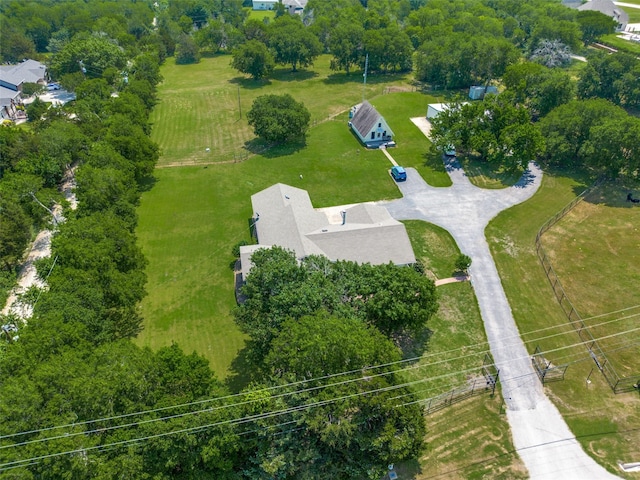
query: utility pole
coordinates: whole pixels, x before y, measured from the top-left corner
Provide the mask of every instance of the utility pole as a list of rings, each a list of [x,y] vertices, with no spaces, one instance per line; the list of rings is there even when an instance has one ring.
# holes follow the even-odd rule
[[[366,55],[365,61],[365,65],[363,77],[364,77],[363,88],[363,94],[362,99],[363,103],[365,101],[366,91],[367,69],[368,71],[368,52]]]

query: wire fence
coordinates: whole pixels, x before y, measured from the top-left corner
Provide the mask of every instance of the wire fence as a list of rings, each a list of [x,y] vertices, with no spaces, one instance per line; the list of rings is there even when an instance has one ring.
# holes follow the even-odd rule
[[[546,232],[566,215],[603,181],[599,180],[592,186],[585,190],[559,212],[544,223],[537,233],[535,241],[536,251],[547,278],[550,283],[557,300],[567,318],[571,323],[588,350],[590,355],[612,389],[616,393],[622,393],[632,391],[638,383],[639,374],[628,377],[620,377],[578,312],[568,297],[542,245],[542,235]]]

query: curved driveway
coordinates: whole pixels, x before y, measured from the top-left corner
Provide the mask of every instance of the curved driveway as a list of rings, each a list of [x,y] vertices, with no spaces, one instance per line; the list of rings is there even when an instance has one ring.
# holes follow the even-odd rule
[[[462,251],[473,259],[470,272],[492,354],[499,370],[502,389],[515,447],[526,466],[532,479],[594,480],[619,478],[609,473],[583,451],[556,408],[546,396],[532,367],[530,357],[521,339],[484,234],[487,223],[500,212],[531,197],[540,186],[542,171],[532,163],[516,186],[499,190],[483,189],[473,186],[457,163],[449,161],[446,166],[453,183],[452,187],[440,188],[429,186],[415,169],[409,168],[407,181],[397,184],[403,194],[403,199],[382,203],[394,218],[400,220],[419,219],[435,224],[449,231]]]

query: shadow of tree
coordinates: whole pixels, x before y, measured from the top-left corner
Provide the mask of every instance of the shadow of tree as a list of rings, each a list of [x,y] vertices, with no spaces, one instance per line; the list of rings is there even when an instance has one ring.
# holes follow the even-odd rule
[[[158,181],[156,177],[153,175],[148,175],[143,178],[139,183],[139,188],[141,192],[143,192],[150,191]]]
[[[241,391],[253,382],[258,381],[260,377],[259,370],[251,358],[251,348],[248,341],[244,348],[242,348],[232,362],[230,368],[231,373],[223,382],[232,393],[237,393]]]
[[[323,79],[323,83],[328,84],[338,84],[357,83],[361,84],[363,81],[363,71],[358,70],[356,71],[351,71],[348,75],[344,72],[338,72],[328,75],[327,78]],[[367,74],[367,84],[372,85],[387,83],[399,80],[406,79],[407,73],[381,73],[377,74]]]
[[[633,200],[640,200],[640,182],[622,181],[608,181],[596,187],[585,196],[584,201],[594,204],[620,208],[640,208],[640,201],[636,202]]]
[[[402,359],[416,358],[422,356],[428,349],[429,342],[433,332],[428,327],[424,327],[416,332],[403,332],[393,335],[393,342],[402,350]]]
[[[317,77],[318,73],[312,70],[298,70],[294,72],[291,68],[276,68],[269,77],[273,79],[284,82],[298,81],[302,81]]]
[[[251,90],[259,89],[266,86],[271,85],[271,81],[267,78],[264,78],[256,80],[248,77],[239,76],[233,78],[229,80],[229,83],[238,85],[244,89]]]
[[[260,155],[266,158],[276,158],[291,155],[306,147],[306,138],[295,140],[281,144],[269,144],[261,138],[256,138],[246,142],[245,141],[244,148],[253,154]]]
[[[438,151],[434,147],[426,151],[422,156],[423,161],[423,165],[428,167],[436,172],[443,173],[447,172],[443,158],[442,153]]]

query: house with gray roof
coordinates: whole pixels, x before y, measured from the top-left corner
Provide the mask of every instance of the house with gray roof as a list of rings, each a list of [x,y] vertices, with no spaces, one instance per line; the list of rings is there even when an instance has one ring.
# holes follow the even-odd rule
[[[393,141],[393,132],[381,114],[368,102],[364,102],[353,107],[350,113],[350,120],[348,124],[354,133],[365,146],[369,148],[377,148]]]
[[[240,247],[242,278],[246,279],[251,267],[250,257],[256,249],[278,246],[294,251],[297,259],[301,260],[310,255],[323,255],[333,261],[347,260],[359,263],[408,265],[415,263],[416,259],[404,225],[393,218],[384,207],[369,203],[319,209],[314,209],[307,191],[279,183],[253,195],[251,200],[254,213],[253,220],[253,228],[258,244]]]
[[[15,107],[20,101],[22,89],[25,83],[37,83],[42,85],[46,85],[47,74],[47,70],[45,65],[34,60],[26,60],[18,64],[8,65],[0,65],[0,117],[4,119],[15,119],[16,111]]]
[[[45,65],[34,60],[26,60],[18,64],[10,65],[0,65],[0,86],[16,91],[22,91],[22,85],[25,83],[38,83],[42,85],[46,85],[47,74],[47,70]]]
[[[617,31],[624,31],[629,21],[629,15],[619,6],[615,5],[613,1],[609,0],[592,0],[577,7],[578,10],[583,11],[588,10],[597,11],[606,15],[614,19],[617,23]]]

